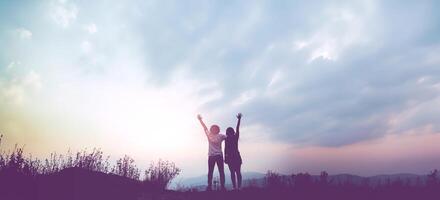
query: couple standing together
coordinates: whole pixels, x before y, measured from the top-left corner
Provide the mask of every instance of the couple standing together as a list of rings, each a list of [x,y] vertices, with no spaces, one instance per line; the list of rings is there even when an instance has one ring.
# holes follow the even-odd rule
[[[198,115],[197,117],[201,124],[207,137],[209,143],[208,174],[208,185],[207,189],[208,191],[212,190],[212,181],[215,164],[217,164],[220,176],[221,189],[225,191],[225,183],[224,162],[228,165],[234,190],[240,189],[242,180],[241,172],[241,168],[242,160],[238,149],[239,129],[242,114],[238,112],[237,116],[237,123],[235,132],[231,126],[226,129],[226,135],[222,134],[219,134],[221,128],[217,125],[212,125],[209,130],[203,121],[201,115]],[[225,159],[223,159],[222,143],[225,139]]]

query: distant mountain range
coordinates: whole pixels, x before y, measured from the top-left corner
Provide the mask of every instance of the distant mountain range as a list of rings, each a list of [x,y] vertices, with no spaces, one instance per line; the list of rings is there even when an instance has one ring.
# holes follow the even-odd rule
[[[177,181],[178,183],[183,185],[187,187],[206,186],[207,184],[207,175],[203,175],[199,176],[182,179]],[[242,175],[243,180],[259,179],[263,179],[265,175],[264,173],[254,172],[243,172]],[[230,174],[228,170],[225,170],[226,184],[227,185],[231,185],[232,183],[231,184]],[[216,170],[214,174],[214,179],[218,179],[219,176]]]
[[[330,184],[341,184],[348,183],[356,185],[367,184],[371,186],[375,186],[383,184],[400,182],[406,184],[415,185],[420,184],[425,182],[427,178],[427,175],[420,175],[405,173],[398,173],[400,174],[380,175],[366,177],[349,174],[345,174],[329,175],[328,180],[333,182]],[[313,175],[313,180],[319,180],[321,176],[317,175]]]
[[[425,183],[428,175],[420,175],[405,173],[400,173],[398,174],[383,175],[379,175],[371,176],[367,177],[349,174],[343,174],[329,175],[328,178],[331,184],[351,184],[356,185],[367,184],[371,186],[375,186],[390,183],[395,183],[399,181],[404,184],[415,185],[419,185]],[[251,185],[255,186],[260,187],[264,186],[265,180],[265,174],[257,172],[242,172],[243,180],[243,186],[247,186]],[[178,181],[179,184],[184,186],[193,188],[202,189],[207,186],[207,175],[200,176],[182,179]],[[231,186],[230,176],[229,172],[225,171],[226,179],[226,187]],[[317,175],[312,175],[311,177],[313,181],[319,181],[321,176]],[[285,175],[280,175],[284,178],[288,178],[291,176]],[[214,179],[218,177],[218,173],[214,173]]]

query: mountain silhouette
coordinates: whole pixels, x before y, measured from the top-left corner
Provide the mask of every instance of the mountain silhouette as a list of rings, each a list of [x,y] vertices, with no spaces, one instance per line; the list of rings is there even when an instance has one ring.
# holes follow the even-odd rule
[[[361,176],[350,174],[341,174],[329,175],[328,179],[332,182],[329,183],[334,185],[341,184],[346,184],[361,185],[367,183],[371,186],[376,186],[386,184],[387,182],[391,182],[402,181],[403,183],[407,183],[411,185],[417,185],[418,182],[423,183],[427,181],[427,175],[420,175],[408,173],[387,174],[371,176]],[[258,172],[243,172],[243,186],[250,186],[251,183],[253,186],[264,187],[265,183],[265,174]],[[206,186],[206,175],[199,176],[182,179],[178,182],[183,185],[187,187],[191,187],[201,189]],[[320,175],[311,175],[312,181],[320,181]],[[230,186],[231,184],[230,180],[227,180],[225,185]],[[286,178],[290,175],[280,175]],[[230,176],[227,172],[225,176]]]

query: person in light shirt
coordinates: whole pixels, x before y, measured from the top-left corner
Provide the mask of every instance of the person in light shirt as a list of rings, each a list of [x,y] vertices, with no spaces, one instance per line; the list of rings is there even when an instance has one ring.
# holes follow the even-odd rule
[[[226,139],[226,135],[222,134],[219,134],[221,128],[217,125],[212,125],[209,130],[205,124],[200,114],[197,117],[203,128],[208,140],[209,145],[208,154],[208,182],[207,191],[212,191],[212,181],[214,168],[217,163],[218,171],[219,169],[220,179],[221,189],[225,191],[225,181],[224,164],[222,148],[222,142]]]

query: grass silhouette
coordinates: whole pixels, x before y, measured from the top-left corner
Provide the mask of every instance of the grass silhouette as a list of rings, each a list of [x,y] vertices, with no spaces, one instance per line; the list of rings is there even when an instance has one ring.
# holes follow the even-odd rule
[[[368,179],[363,180],[358,184],[349,181],[343,182],[338,182],[330,178],[327,172],[323,172],[316,178],[307,173],[301,173],[289,175],[282,175],[274,171],[268,171],[265,176],[261,185],[258,180],[248,180],[249,184],[240,191],[220,192],[216,191],[210,192],[198,191],[197,189],[182,186],[176,191],[166,189],[169,184],[181,171],[173,162],[161,160],[151,163],[141,176],[141,171],[136,165],[134,159],[126,155],[117,160],[115,164],[111,164],[109,158],[100,149],[84,150],[74,153],[69,150],[66,155],[53,153],[46,159],[33,158],[31,155],[25,156],[23,147],[16,145],[12,151],[4,151],[1,146],[2,136],[0,136],[0,200],[90,200],[136,200],[159,199],[167,200],[212,199],[232,200],[237,199],[251,199],[255,200],[270,199],[355,199],[359,200],[380,199],[429,199],[436,200],[440,199],[440,182],[438,170],[433,170],[426,176],[426,180],[419,180],[415,183],[400,179],[386,181],[380,184],[371,184]]]
[[[74,199],[136,199],[144,193],[159,193],[164,191],[172,180],[180,173],[180,170],[173,162],[160,160],[156,163],[152,163],[149,168],[145,170],[145,176],[141,178],[141,171],[136,165],[134,159],[126,155],[119,159],[112,165],[109,160],[109,156],[105,156],[103,152],[99,149],[95,148],[90,151],[84,150],[74,153],[69,150],[66,155],[53,153],[48,158],[44,159],[34,158],[30,155],[24,157],[24,148],[16,145],[12,151],[3,151],[1,142],[4,136],[0,135],[0,199]]]

